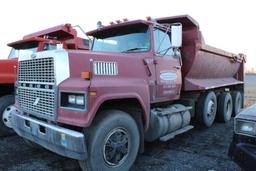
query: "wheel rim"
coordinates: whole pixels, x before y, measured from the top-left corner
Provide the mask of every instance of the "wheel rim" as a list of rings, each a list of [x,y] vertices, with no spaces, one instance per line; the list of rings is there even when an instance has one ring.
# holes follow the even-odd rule
[[[2,120],[5,126],[9,128],[12,128],[11,117],[12,119],[11,112],[16,109],[15,108],[13,105],[11,105],[7,107],[6,108],[3,113],[2,118]]]
[[[207,118],[210,119],[214,118],[215,112],[215,104],[213,100],[210,100],[207,107]]]
[[[115,167],[120,165],[124,162],[127,157],[129,148],[129,137],[127,132],[126,129],[122,128],[116,128],[109,133],[104,142],[103,153],[104,161],[110,166]]]

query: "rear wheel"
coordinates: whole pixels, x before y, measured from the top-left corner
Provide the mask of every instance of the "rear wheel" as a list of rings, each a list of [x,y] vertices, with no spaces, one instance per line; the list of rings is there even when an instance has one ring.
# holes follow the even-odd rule
[[[115,110],[110,110],[99,113],[100,116],[104,116],[97,120],[95,124],[90,129],[85,131],[85,133],[88,137],[89,134],[87,145],[88,143],[88,159],[85,161],[79,161],[80,167],[85,171],[102,171],[100,170],[109,171],[121,171],[128,171],[132,165],[136,158],[138,152],[140,140],[138,127],[135,121],[131,116],[124,112]]]
[[[230,94],[231,93],[225,92],[221,94],[220,94],[218,98],[218,104],[217,117],[218,121],[223,122],[227,122],[231,119],[232,111],[233,107],[232,98]]]
[[[240,92],[239,91],[235,91],[231,93],[233,105],[233,109],[232,116],[236,116],[241,110],[242,106],[242,96]]]
[[[9,135],[14,134],[14,131],[10,128],[12,128],[11,121],[11,112],[16,109],[13,107],[14,101],[14,96],[12,95],[7,95],[0,98],[0,116],[1,120],[0,125],[0,136],[5,136]]]
[[[217,99],[215,93],[211,91],[200,95],[200,96],[197,103],[197,111],[196,115],[197,117],[197,121],[198,121],[200,125],[207,127],[211,127],[215,119],[217,108]]]

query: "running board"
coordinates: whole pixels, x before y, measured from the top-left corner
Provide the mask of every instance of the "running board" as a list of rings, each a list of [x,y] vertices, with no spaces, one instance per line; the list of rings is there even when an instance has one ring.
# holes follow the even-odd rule
[[[159,138],[160,141],[164,141],[164,142],[169,140],[170,139],[174,138],[175,136],[181,134],[190,130],[195,127],[191,125],[189,125],[185,127],[170,133],[163,136]]]

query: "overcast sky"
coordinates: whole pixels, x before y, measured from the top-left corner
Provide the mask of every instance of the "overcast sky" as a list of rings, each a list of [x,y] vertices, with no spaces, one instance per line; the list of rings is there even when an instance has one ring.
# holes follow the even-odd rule
[[[42,0],[38,1],[34,0],[6,0],[0,1],[0,17],[1,21],[0,30],[0,58],[7,58],[10,50],[5,44],[21,39],[23,35],[38,31],[46,28],[65,23],[71,23],[73,26],[78,24],[88,31],[96,28],[97,21],[102,21],[103,25],[116,20],[125,18],[132,19],[145,19],[146,15],[154,18],[161,17],[184,14],[188,14],[198,21],[201,30],[207,44],[235,53],[246,53],[248,60],[247,65],[256,68],[256,58],[255,54],[256,46],[256,19],[255,21],[256,12],[255,5],[253,0],[122,0],[94,0],[90,1],[84,0]]]

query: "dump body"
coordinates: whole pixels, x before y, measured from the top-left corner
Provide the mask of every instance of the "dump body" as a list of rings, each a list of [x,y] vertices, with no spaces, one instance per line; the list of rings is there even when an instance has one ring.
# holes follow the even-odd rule
[[[222,87],[230,85],[242,84],[244,80],[243,75],[243,65],[245,58],[243,54],[237,55],[233,54],[210,46],[205,44],[203,36],[199,28],[199,24],[192,18],[189,16],[186,15],[182,16],[177,16],[173,17],[161,18],[157,19],[157,22],[164,24],[164,23],[169,24],[176,23],[174,22],[182,23],[183,29],[183,38],[181,50],[183,64],[182,68],[183,86],[183,91],[193,91],[210,89]]]

